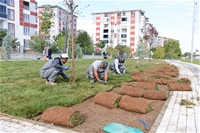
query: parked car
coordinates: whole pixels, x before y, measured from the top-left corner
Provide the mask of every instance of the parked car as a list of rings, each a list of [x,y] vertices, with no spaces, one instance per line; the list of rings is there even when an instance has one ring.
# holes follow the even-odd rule
[[[200,56],[197,56],[193,59],[200,60]]]

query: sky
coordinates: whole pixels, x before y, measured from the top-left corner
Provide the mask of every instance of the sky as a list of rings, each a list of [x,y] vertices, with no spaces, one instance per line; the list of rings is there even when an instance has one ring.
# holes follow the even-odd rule
[[[191,52],[192,47],[194,53],[197,48],[200,52],[200,36],[199,17],[194,18],[198,18],[196,22],[195,29],[194,31],[193,28],[194,0],[89,0],[74,0],[77,6],[76,11],[80,11],[78,16],[77,23],[77,29],[86,30],[91,37],[92,35],[92,13],[105,12],[115,11],[120,10],[136,10],[140,9],[145,11],[145,16],[149,18],[149,23],[151,23],[155,26],[159,33],[159,36],[175,39],[180,41],[179,42],[182,53]],[[46,4],[57,5],[66,9],[63,5],[63,0],[37,0],[38,6]],[[195,16],[199,16],[199,7],[198,5],[198,10],[195,11]],[[200,5],[200,3],[197,4]]]

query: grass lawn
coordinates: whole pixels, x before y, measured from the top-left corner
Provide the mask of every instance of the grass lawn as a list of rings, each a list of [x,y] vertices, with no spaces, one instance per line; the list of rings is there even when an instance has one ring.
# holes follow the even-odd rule
[[[127,59],[125,63],[127,74],[122,76],[118,75],[113,75],[109,70],[109,77],[108,84],[104,85],[97,82],[93,84],[90,84],[89,79],[86,78],[85,73],[88,66],[96,59],[91,59],[85,60],[75,60],[75,74],[78,82],[72,83],[66,82],[61,76],[57,77],[56,82],[59,84],[56,86],[45,85],[45,79],[41,79],[39,73],[41,68],[46,61],[41,60],[23,61],[7,61],[9,62],[1,61],[0,64],[0,112],[16,116],[27,118],[33,117],[42,112],[46,109],[50,107],[58,105],[61,106],[71,106],[75,104],[79,103],[90,96],[95,95],[96,93],[112,89],[113,87],[118,86],[124,81],[130,81],[131,77],[130,72],[135,71],[140,71],[148,69],[160,63],[164,63],[163,61],[153,60],[148,64],[148,60],[143,60],[141,67],[136,64],[137,60]],[[68,71],[64,71],[67,75],[71,76],[71,66]],[[109,63],[113,60],[110,59],[100,59],[105,60]],[[65,65],[71,65],[71,60]]]
[[[200,65],[200,60],[193,60],[192,64],[193,63],[194,64]],[[183,59],[180,61],[187,62],[191,63],[191,61],[190,59]]]

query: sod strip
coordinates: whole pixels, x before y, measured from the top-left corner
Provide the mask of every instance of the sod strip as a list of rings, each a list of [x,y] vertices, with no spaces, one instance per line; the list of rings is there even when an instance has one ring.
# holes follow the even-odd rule
[[[125,96],[127,95],[123,96],[122,97],[122,98],[119,103],[119,107],[126,110],[136,112],[145,114],[151,111],[152,106],[151,105],[151,101],[147,99],[141,98],[137,98],[129,96]]]
[[[97,94],[96,94],[94,98],[94,102],[100,105],[104,106],[108,108],[112,108],[110,109],[117,107],[118,107],[119,102],[121,98],[121,95],[119,94],[114,93],[110,92],[102,92]]]
[[[57,125],[60,125],[68,127],[73,127],[78,125],[82,123],[83,121],[82,116],[81,116],[79,111],[75,111],[74,109],[67,107],[58,106],[54,106],[54,107],[49,108],[44,111],[42,115],[42,120],[47,121],[45,122],[53,123]]]
[[[120,94],[125,95],[136,97],[142,97],[143,95],[143,89],[137,87],[129,86],[124,86],[120,92]]]
[[[192,91],[192,90],[189,84],[181,83],[171,83],[169,84],[170,90],[171,91]]]
[[[169,96],[169,90],[145,90],[144,93],[144,98],[155,100],[166,100]]]

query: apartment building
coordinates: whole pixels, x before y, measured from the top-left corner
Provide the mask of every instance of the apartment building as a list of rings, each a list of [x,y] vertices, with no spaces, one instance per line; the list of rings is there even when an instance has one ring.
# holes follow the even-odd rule
[[[29,50],[28,43],[28,42],[31,38],[31,37],[36,31],[36,26],[37,28],[36,21],[36,15],[37,17],[36,10],[36,4],[37,4],[35,0],[0,0],[0,30],[3,30],[10,34],[13,38],[17,38],[19,40],[20,44],[20,53],[23,53],[25,49],[26,50]]]
[[[112,46],[113,47],[117,46],[118,45],[123,45],[127,46],[131,48],[131,55],[133,55],[136,50],[140,37],[143,37],[145,33],[145,27],[147,22],[148,24],[148,19],[144,14],[145,12],[141,10],[124,10],[120,11],[102,12],[95,13],[92,13],[93,17],[93,40],[95,44],[98,43],[99,40],[103,40],[107,46],[108,47]]]
[[[41,5],[43,6],[38,6],[37,9],[37,13],[39,17],[40,15],[45,8],[50,7],[52,10],[53,8],[53,16],[52,20],[54,23],[50,30],[50,36],[51,34],[50,38],[51,42],[53,40],[53,36],[57,36],[60,32],[67,29],[71,29],[72,24],[71,21],[71,17],[69,13],[70,12],[68,12],[64,9],[56,5]],[[76,36],[77,22],[77,16],[74,15],[73,20],[73,25],[74,33]],[[40,34],[41,32],[40,26],[42,25],[42,22],[38,16],[37,19],[37,26],[38,24],[37,30]]]

